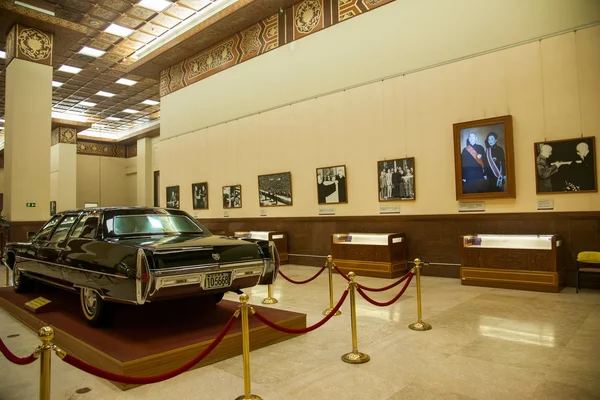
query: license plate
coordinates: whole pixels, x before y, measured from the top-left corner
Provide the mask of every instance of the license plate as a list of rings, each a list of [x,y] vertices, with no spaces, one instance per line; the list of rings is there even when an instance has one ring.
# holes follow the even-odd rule
[[[202,287],[206,290],[211,289],[221,288],[230,286],[231,276],[231,272],[220,272],[214,273],[206,274],[204,280],[204,287]]]

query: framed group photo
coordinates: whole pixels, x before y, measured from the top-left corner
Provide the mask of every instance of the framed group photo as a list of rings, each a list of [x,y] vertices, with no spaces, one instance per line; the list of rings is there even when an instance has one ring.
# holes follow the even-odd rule
[[[235,185],[233,186],[223,186],[222,190],[223,208],[225,209],[238,208],[242,208],[242,198],[241,185]]]
[[[258,176],[259,202],[260,207],[283,206],[290,206],[293,204],[292,199],[292,191],[291,172],[286,172],[284,173],[280,173]]]
[[[348,203],[347,194],[346,167],[344,164],[340,166],[326,167],[316,169],[318,196],[318,204],[331,204]]]
[[[534,147],[536,167],[536,188],[538,194],[555,193],[568,193],[597,192],[597,185],[595,157],[595,137],[582,137],[580,138],[550,141],[535,143]]]
[[[512,117],[508,115],[499,117],[453,124],[454,136],[456,196],[457,200],[466,199],[479,199],[512,198],[516,197],[514,170],[514,163]]]
[[[390,160],[378,161],[377,165],[378,171],[379,193],[379,201],[411,200],[415,200],[415,162],[414,157],[408,158]]]
[[[167,208],[171,208],[178,209],[180,208],[180,197],[179,186],[170,186],[166,188],[166,200]]]
[[[208,202],[208,182],[203,182],[201,183],[196,183],[192,184],[192,201],[193,209],[196,210],[209,209]]]

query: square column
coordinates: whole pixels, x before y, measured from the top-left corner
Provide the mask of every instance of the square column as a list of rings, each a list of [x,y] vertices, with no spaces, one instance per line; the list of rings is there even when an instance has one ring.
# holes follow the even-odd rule
[[[51,196],[51,201],[56,201],[56,210],[60,211],[77,208],[77,156],[76,133],[76,128],[68,127],[57,127],[52,131],[51,164],[50,180],[51,186],[50,192]]]
[[[4,213],[9,221],[45,221],[49,218],[50,196],[50,141],[52,94],[52,34],[20,25],[14,25],[7,35],[6,48],[7,57],[6,80],[5,141],[5,180]]]
[[[153,182],[152,159],[152,142],[150,138],[142,138],[137,141],[137,206],[153,206]]]

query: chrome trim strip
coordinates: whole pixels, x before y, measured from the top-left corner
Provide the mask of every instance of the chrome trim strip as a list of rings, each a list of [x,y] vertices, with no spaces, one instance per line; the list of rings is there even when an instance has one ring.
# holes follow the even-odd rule
[[[40,277],[36,275],[31,274],[26,271],[22,271],[23,274],[32,279],[39,281],[58,287],[68,290],[72,291],[76,291],[73,286],[69,286],[58,283],[55,282],[46,278]]]
[[[86,272],[95,274],[99,274],[123,279],[129,279],[127,276],[123,275],[119,275],[108,273],[97,271],[89,270],[81,268],[78,268],[62,264],[53,263],[51,262],[38,260],[20,256],[16,256],[16,262],[20,259],[36,262],[47,264],[50,264],[55,266],[67,268],[82,272]]]
[[[235,262],[223,264],[219,263],[198,265],[192,265],[179,267],[159,269],[152,269],[151,272],[156,276],[160,276],[164,273],[172,273],[176,274],[181,273],[188,273],[189,270],[195,270],[193,269],[203,270],[207,268],[239,268],[250,267],[263,266],[263,259],[254,259],[256,260],[245,262]]]
[[[177,253],[193,251],[200,251],[205,250],[210,251],[214,251],[214,247],[212,246],[199,246],[197,247],[182,248],[174,249],[153,249],[154,253],[157,254],[166,254]]]
[[[238,279],[257,276],[259,280],[263,273],[263,265],[256,265],[250,267],[235,269],[231,271],[221,271],[221,270],[201,272],[185,274],[170,275],[161,277],[154,277],[155,281],[154,290],[150,296],[152,296],[163,288],[169,288],[192,285],[198,285],[201,290],[213,290],[204,288],[204,281],[205,275],[213,273],[231,272],[231,277],[230,284],[224,288],[231,286]],[[183,280],[192,279],[197,278],[194,282],[184,282],[165,285],[164,280]],[[257,271],[254,273],[241,274],[245,272],[252,272]]]

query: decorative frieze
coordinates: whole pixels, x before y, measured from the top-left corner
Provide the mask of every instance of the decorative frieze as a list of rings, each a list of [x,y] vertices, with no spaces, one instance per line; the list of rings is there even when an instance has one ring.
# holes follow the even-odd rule
[[[51,135],[51,145],[53,146],[59,143],[72,144],[77,144],[77,135],[76,128],[68,127],[58,127],[53,129]]]
[[[112,157],[125,158],[126,152],[125,145],[117,143],[111,143],[97,142],[82,140],[77,140],[77,153],[79,154]]]
[[[53,34],[45,32],[35,28],[31,28],[20,24],[15,24],[8,33],[6,39],[6,46],[7,66],[14,58],[51,66],[52,62]]]
[[[138,156],[137,155],[137,143],[133,143],[126,146],[126,158],[130,158]]]

